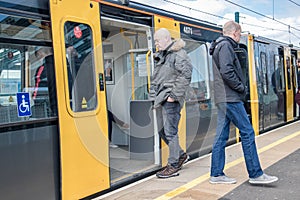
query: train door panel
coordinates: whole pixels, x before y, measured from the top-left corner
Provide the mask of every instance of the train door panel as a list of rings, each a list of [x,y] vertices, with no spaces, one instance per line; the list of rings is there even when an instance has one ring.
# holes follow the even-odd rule
[[[286,80],[285,78],[286,88],[286,92],[285,96],[286,100],[285,108],[286,112],[286,121],[288,121],[292,120],[294,115],[293,113],[294,109],[293,110],[294,95],[292,79],[292,74],[291,57],[291,53],[290,48],[286,47],[284,47],[284,62],[285,72]]]
[[[107,137],[105,133],[107,129],[107,121],[106,104],[103,83],[103,69],[99,68],[101,51],[100,45],[100,24],[99,7],[97,3],[91,3],[88,1],[77,2],[76,4],[70,0],[65,0],[61,1],[50,1],[50,7],[52,23],[54,57],[55,57],[58,109],[60,137],[61,169],[61,183],[62,199],[80,199],[108,188],[109,187],[108,164],[108,146]]]
[[[260,114],[261,124],[261,128],[264,129],[270,126],[270,106],[269,85],[269,80],[268,57],[267,50],[268,46],[266,44],[260,43],[258,45],[258,55],[257,59],[259,70],[258,69],[259,85]]]
[[[182,38],[183,38],[186,44],[185,49],[190,57],[193,68],[191,82],[186,92],[185,106],[186,110],[186,143],[187,153],[192,154],[196,153],[200,154],[205,151],[210,147],[207,143],[211,144],[213,138],[213,134],[207,134],[210,130],[211,127],[216,127],[212,125],[212,121],[216,121],[212,117],[212,106],[211,97],[212,93],[209,86],[210,77],[209,76],[210,71],[209,70],[208,44],[202,41],[195,40],[189,35],[182,34]]]
[[[277,52],[278,52],[276,45],[272,50],[270,56],[270,68],[269,66],[270,74],[270,78],[269,76],[270,82],[270,93],[271,115],[271,124],[272,126],[283,122],[284,118],[284,109],[283,111],[284,105],[284,92],[283,85],[284,87],[283,79],[284,81],[283,72],[283,68],[281,58],[278,54]]]
[[[295,96],[298,91],[298,75],[297,58],[297,51],[293,49],[291,52],[291,62],[292,78],[292,84],[294,95]],[[299,116],[299,108],[296,103],[295,100],[295,98],[293,98],[293,117],[295,118]]]
[[[273,90],[277,97],[277,105],[276,109],[277,117],[278,122],[281,123],[284,121],[285,117],[285,104],[286,100],[285,95],[286,88],[285,81],[284,62],[284,58],[283,51],[281,47],[279,47],[277,52],[279,53],[275,55],[274,56],[274,72],[272,75],[272,82]]]
[[[300,50],[296,50],[294,51],[295,61],[295,77],[294,75],[295,83],[295,93],[296,91],[295,96],[296,94],[300,89],[300,66],[299,68],[298,64],[300,61]],[[294,109],[295,113],[294,116],[297,117],[299,117],[300,115],[300,106],[295,102],[294,101],[295,107],[295,111]]]
[[[263,130],[264,124],[263,116],[264,116],[263,104],[263,100],[262,89],[263,88],[262,84],[262,80],[260,63],[259,50],[259,46],[258,48],[259,43],[257,42],[255,42],[254,45],[254,50],[255,64],[257,71],[256,69],[257,88],[258,100],[259,106],[258,104],[259,122],[259,132]]]

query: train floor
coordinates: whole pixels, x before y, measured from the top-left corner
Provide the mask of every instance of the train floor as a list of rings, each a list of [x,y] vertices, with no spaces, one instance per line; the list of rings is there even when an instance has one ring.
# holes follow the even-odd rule
[[[222,200],[237,200],[241,199],[246,200],[272,200],[276,199],[281,200],[290,200],[299,199],[300,195],[299,184],[300,186],[300,172],[299,168],[300,162],[300,122],[298,121],[272,131],[262,134],[256,138],[256,142],[262,168],[268,174],[278,176],[279,180],[269,185],[250,185],[248,181],[248,177],[242,152],[241,143],[234,144],[226,148],[226,157],[225,174],[238,180],[236,184],[210,184],[209,181],[210,162],[211,154],[192,160],[185,164],[180,172],[179,176],[166,179],[159,179],[154,175],[119,189],[95,198],[95,200],[130,200],[134,199],[145,200],[162,200],[166,199],[183,200],[213,200],[217,199]]]

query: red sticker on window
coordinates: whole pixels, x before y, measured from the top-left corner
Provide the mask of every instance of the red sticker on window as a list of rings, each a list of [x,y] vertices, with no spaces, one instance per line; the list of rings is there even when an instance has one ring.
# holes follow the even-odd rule
[[[77,27],[74,27],[74,34],[77,39],[81,38],[82,36],[82,31],[79,26],[75,26]]]

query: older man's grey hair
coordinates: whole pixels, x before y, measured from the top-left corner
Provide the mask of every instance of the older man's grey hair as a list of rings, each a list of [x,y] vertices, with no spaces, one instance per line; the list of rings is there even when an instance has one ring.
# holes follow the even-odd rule
[[[229,21],[225,23],[223,27],[223,34],[226,35],[230,35],[239,30],[241,30],[241,28],[240,24],[237,23],[233,21]]]

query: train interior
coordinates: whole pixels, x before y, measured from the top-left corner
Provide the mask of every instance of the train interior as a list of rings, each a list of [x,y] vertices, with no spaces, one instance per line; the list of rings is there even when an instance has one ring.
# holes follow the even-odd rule
[[[114,19],[102,18],[101,21],[104,63],[107,99],[107,108],[116,123],[112,123],[111,131],[110,152],[110,177],[113,184],[119,180],[124,180],[138,173],[146,173],[159,167],[160,161],[158,137],[154,132],[153,115],[151,108],[151,103],[148,99],[149,76],[152,71],[153,62],[152,55],[152,36],[150,27],[129,22],[119,21]],[[142,125],[145,128],[141,129]]]
[[[161,163],[160,141],[155,126],[155,117],[151,108],[151,103],[148,99],[148,93],[150,77],[153,70],[153,42],[152,37],[153,33],[153,29],[147,26],[130,22],[121,21],[105,17],[102,17],[101,22],[103,49],[106,86],[107,100],[107,108],[114,116],[116,123],[112,123],[112,129],[110,151],[110,176],[112,184],[122,180],[122,181],[139,173],[146,173],[160,167]],[[213,79],[210,75],[211,63],[208,54],[209,43],[197,41],[183,34],[182,38],[186,43],[186,49],[191,59],[193,66],[192,80],[187,92],[185,108],[183,110],[185,113],[183,129],[186,134],[186,148],[188,153],[197,155],[209,152],[213,139],[214,132],[216,125],[216,110],[213,101],[213,91],[210,89]],[[235,138],[235,130],[232,126],[232,131],[231,138]],[[130,127],[123,128],[122,124],[128,124]]]

